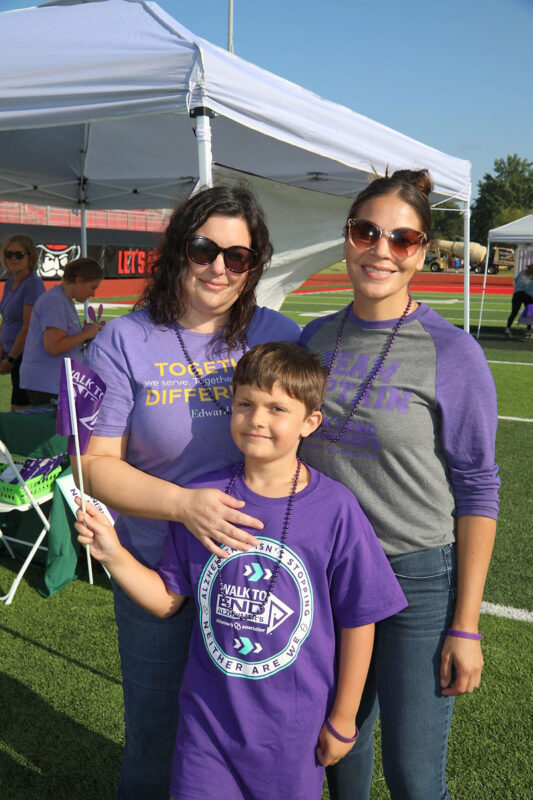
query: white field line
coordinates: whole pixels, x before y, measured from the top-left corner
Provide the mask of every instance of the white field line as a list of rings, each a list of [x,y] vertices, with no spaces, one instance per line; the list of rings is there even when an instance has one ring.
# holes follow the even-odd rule
[[[512,421],[525,422],[532,423],[533,419],[527,418],[521,418],[510,416],[500,416],[499,414],[498,419],[501,420]]]
[[[487,360],[487,363],[500,364],[514,365],[527,366],[533,366],[533,362],[521,362],[507,361],[491,360]]]
[[[526,609],[519,609],[508,606],[499,605],[488,602],[483,602],[481,606],[481,613],[483,613],[499,617],[512,619],[520,621],[533,622],[533,612],[529,611]]]

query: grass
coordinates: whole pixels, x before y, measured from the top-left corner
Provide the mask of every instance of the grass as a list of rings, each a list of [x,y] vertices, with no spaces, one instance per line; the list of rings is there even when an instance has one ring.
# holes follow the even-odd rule
[[[84,559],[79,564],[80,578],[46,601],[35,591],[40,568],[30,568],[11,606],[0,606],[0,650],[2,657],[0,703],[0,797],[23,800],[112,800],[117,785],[123,737],[120,672],[109,584],[99,567],[95,567],[96,586],[88,586]],[[532,771],[529,745],[532,737],[532,629],[529,623],[483,615],[485,667],[482,686],[474,695],[457,699],[449,750],[449,784],[453,800],[524,800],[531,796]],[[485,601],[533,610],[532,562],[533,506],[529,468],[533,442],[533,423],[500,420],[497,439],[497,455],[502,480],[501,513],[494,556],[485,591]],[[502,328],[509,306],[509,296],[494,296],[486,299],[481,345],[490,363],[498,391],[499,413],[504,416],[531,418],[533,390],[533,341],[503,338]],[[349,292],[291,295],[284,304],[283,311],[305,325],[315,314],[342,307],[349,302]],[[427,301],[441,313],[459,324],[463,317],[461,296],[428,293],[416,297]],[[0,590],[6,591],[16,572],[16,566],[0,547]],[[385,800],[389,797],[377,757],[371,800]],[[0,379],[0,411],[9,409],[9,377]],[[107,318],[126,311],[128,306],[106,311]],[[472,297],[472,318],[480,301]]]

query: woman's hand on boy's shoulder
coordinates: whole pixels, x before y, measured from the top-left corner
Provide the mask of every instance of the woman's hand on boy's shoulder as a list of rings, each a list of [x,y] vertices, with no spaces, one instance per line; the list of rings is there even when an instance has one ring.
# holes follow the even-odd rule
[[[316,752],[319,763],[323,766],[329,766],[334,764],[341,760],[353,747],[355,742],[345,743],[341,741],[330,732],[324,723],[320,732]]]
[[[182,502],[180,516],[182,522],[195,537],[212,553],[222,558],[226,558],[228,554],[218,546],[227,545],[237,550],[248,551],[250,547],[257,546],[257,540],[252,535],[237,526],[242,526],[258,529],[263,528],[263,523],[255,518],[244,513],[240,510],[244,503],[217,489],[183,489]]]

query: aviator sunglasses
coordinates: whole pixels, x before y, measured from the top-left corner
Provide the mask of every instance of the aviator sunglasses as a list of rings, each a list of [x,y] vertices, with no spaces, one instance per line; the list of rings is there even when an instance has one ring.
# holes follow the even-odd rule
[[[188,257],[195,263],[203,266],[207,266],[215,261],[219,253],[222,253],[225,267],[232,272],[237,273],[243,273],[256,266],[257,252],[252,249],[242,246],[233,246],[225,248],[220,247],[211,239],[201,236],[193,236],[188,240],[187,247]]]
[[[6,250],[4,253],[4,257],[7,261],[8,260],[15,258],[18,260],[22,260],[28,253],[25,251],[16,251]]]
[[[382,237],[386,237],[392,253],[399,258],[406,258],[415,254],[428,238],[426,234],[411,228],[397,228],[387,232],[372,221],[358,218],[347,220],[349,241],[355,247],[363,250],[373,248]]]

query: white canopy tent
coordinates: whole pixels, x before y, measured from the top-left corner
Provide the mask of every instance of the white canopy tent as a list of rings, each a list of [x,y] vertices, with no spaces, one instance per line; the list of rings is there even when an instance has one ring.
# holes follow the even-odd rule
[[[435,186],[435,202],[452,197],[465,203],[465,239],[469,240],[470,164],[429,147],[265,71],[190,33],[156,4],[142,0],[57,0],[38,7],[0,13],[3,47],[0,51],[0,199],[78,208],[132,208],[169,207],[199,184],[210,185],[212,163],[294,187],[291,196],[293,208],[306,202],[316,191],[314,217],[326,215],[332,223],[339,210],[329,196],[352,197],[364,186],[373,171],[428,167]],[[297,259],[313,238],[297,219],[291,234]],[[277,241],[276,228],[270,223],[274,245],[288,280],[291,272]],[[328,264],[307,254],[307,275]],[[465,264],[465,328],[469,322],[468,284],[469,272]],[[335,218],[340,240],[343,218]],[[278,296],[285,284],[279,281]],[[271,275],[278,268],[274,260]]]
[[[518,246],[515,256],[514,277],[533,260],[533,213],[506,224],[489,230],[487,244],[487,253],[485,263],[483,286],[477,332],[477,338],[479,339],[483,313],[485,293],[491,243],[497,242],[514,244]]]

